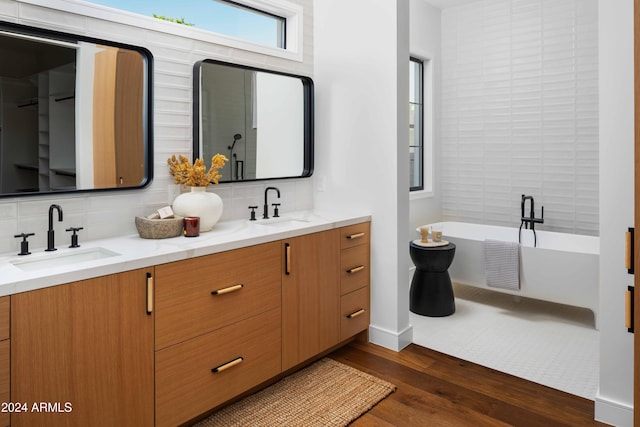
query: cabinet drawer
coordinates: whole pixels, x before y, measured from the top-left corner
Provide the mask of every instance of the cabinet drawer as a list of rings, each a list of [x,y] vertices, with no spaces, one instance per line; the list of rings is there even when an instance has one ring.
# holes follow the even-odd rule
[[[343,226],[340,230],[341,235],[340,240],[342,249],[349,248],[355,246],[364,244],[369,243],[370,239],[370,222],[366,222],[362,223],[344,227]]]
[[[369,297],[369,287],[365,287],[352,292],[341,297],[341,340],[345,340],[362,331],[367,329],[370,320]]]
[[[4,340],[10,338],[10,324],[9,320],[10,312],[10,299],[9,295],[4,297],[0,298],[0,340]]]
[[[340,275],[341,291],[341,295],[348,293],[362,287],[369,285],[370,278],[369,255],[369,245],[359,245],[341,251],[341,271]]]
[[[156,353],[156,426],[174,426],[185,422],[213,408],[280,373],[281,367],[281,312],[278,308],[257,316],[193,339],[181,344],[161,350]],[[231,361],[241,358],[241,362],[225,370],[214,373],[212,369]]]
[[[279,242],[269,243],[162,265],[156,267],[155,282],[156,350],[187,340],[279,306],[281,299],[281,255]]]
[[[0,342],[0,402],[10,402],[10,340],[5,340]],[[6,426],[10,425],[10,412],[0,412],[0,426]]]

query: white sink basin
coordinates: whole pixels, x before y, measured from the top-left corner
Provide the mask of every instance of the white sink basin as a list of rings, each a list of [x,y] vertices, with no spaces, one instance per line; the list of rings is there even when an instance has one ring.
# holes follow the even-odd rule
[[[292,227],[303,225],[310,222],[309,220],[301,218],[277,217],[279,218],[264,219],[256,221],[255,224],[263,226],[283,228]]]
[[[25,271],[34,271],[66,265],[76,264],[89,261],[102,259],[120,255],[118,253],[99,247],[94,248],[68,250],[60,253],[42,254],[36,258],[27,258],[10,261],[13,265]]]

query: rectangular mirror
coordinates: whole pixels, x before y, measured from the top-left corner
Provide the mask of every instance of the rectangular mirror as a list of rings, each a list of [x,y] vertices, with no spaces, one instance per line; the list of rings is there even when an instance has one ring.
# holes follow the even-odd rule
[[[229,161],[222,170],[221,182],[231,182],[312,176],[313,168],[313,83],[311,78],[210,60],[197,62],[194,69],[194,158],[202,157],[208,165],[212,156],[218,153],[225,155]]]
[[[151,101],[151,53],[142,48],[9,23],[0,23],[0,75],[0,197],[80,191],[141,188],[150,183],[152,178]]]

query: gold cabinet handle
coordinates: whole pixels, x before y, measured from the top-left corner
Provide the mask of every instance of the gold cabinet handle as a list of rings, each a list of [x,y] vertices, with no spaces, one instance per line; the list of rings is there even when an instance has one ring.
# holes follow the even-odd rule
[[[291,271],[291,247],[289,243],[285,243],[285,275],[289,275]]]
[[[352,319],[365,313],[367,311],[364,309],[360,309],[346,316],[348,319]]]
[[[629,228],[625,235],[626,240],[625,255],[625,266],[627,269],[629,274],[634,274],[634,264],[633,266],[634,258],[634,228]]]
[[[226,370],[231,368],[239,364],[244,360],[243,357],[237,357],[237,358],[211,369],[212,373],[219,373]]]
[[[346,236],[347,239],[351,240],[359,238],[364,236],[366,234],[363,232],[359,232],[361,233],[357,233]]]
[[[153,310],[153,295],[154,279],[151,273],[147,273],[146,276],[147,277],[146,282],[146,311],[148,315],[152,314]]]
[[[244,284],[237,284],[232,286],[231,286],[212,291],[211,294],[214,295],[221,295],[237,291],[243,288]]]
[[[347,273],[352,274],[361,271],[365,269],[365,266],[363,265],[362,265],[346,270]]]
[[[633,326],[634,320],[634,289],[632,286],[628,286],[628,290],[625,293],[625,326],[629,332],[634,333],[634,324]]]

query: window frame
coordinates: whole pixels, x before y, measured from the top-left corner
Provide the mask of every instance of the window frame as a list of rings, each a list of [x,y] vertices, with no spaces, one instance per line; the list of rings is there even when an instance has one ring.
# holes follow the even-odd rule
[[[419,94],[419,99],[413,102],[409,99],[409,103],[420,107],[419,127],[418,132],[419,132],[418,145],[413,144],[415,140],[409,140],[409,149],[417,147],[420,154],[418,159],[419,161],[419,185],[415,186],[410,181],[409,192],[422,191],[425,189],[424,183],[425,181],[425,146],[424,142],[425,118],[425,89],[424,83],[425,71],[425,65],[424,60],[415,56],[411,55],[409,59],[410,65],[413,63],[419,64],[418,75],[414,77],[416,81],[415,82],[419,87],[419,91],[416,92]],[[414,134],[416,130],[414,121]]]
[[[436,172],[437,166],[435,162],[435,145],[434,143],[436,131],[435,122],[434,104],[437,96],[434,81],[436,77],[435,69],[436,65],[433,53],[427,51],[415,50],[410,50],[410,58],[414,58],[422,61],[423,65],[422,79],[423,83],[422,87],[423,91],[423,131],[422,142],[423,146],[422,155],[423,190],[409,191],[409,198],[412,200],[433,197],[435,196],[434,177]]]
[[[303,44],[303,20],[304,10],[303,6],[286,0],[270,0],[266,2],[262,0],[232,0],[237,4],[281,17],[285,19],[285,49],[269,46],[198,28],[181,25],[128,11],[109,7],[81,0],[14,0],[19,3],[29,4],[72,13],[120,24],[163,32],[169,34],[217,44],[229,47],[299,62],[304,62]]]
[[[287,49],[287,17],[252,6],[244,4],[237,0],[216,0],[221,3],[225,3],[230,6],[234,7],[271,18],[273,18],[278,21],[281,21],[280,25],[281,29],[280,34],[277,35],[277,38],[282,40],[282,46],[274,46],[278,48],[285,50]]]

